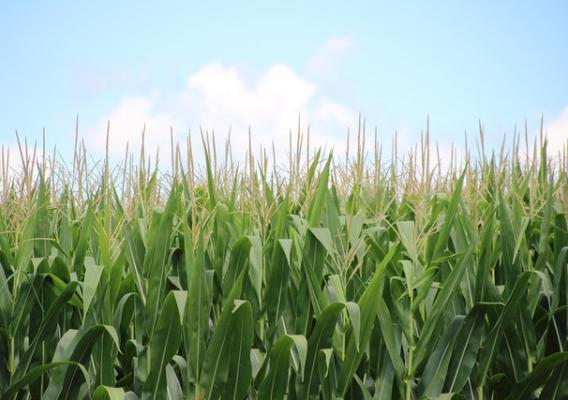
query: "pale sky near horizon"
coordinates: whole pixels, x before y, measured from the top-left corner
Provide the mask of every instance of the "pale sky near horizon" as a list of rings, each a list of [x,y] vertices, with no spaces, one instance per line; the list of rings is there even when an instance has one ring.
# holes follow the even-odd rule
[[[255,143],[288,145],[288,129],[295,129],[299,113],[304,124],[310,124],[314,145],[342,146],[347,128],[356,129],[359,112],[365,118],[369,136],[375,127],[387,143],[397,130],[403,143],[416,143],[429,115],[432,140],[462,143],[465,130],[475,139],[480,119],[490,144],[500,143],[504,134],[510,136],[527,121],[530,135],[537,133],[541,115],[553,144],[557,149],[568,137],[568,2],[499,1],[461,2],[441,1],[375,2],[214,2],[166,1],[162,2],[126,1],[88,2],[54,1],[6,2],[0,6],[0,144],[13,148],[16,142],[15,129],[30,142],[40,141],[45,126],[48,146],[56,145],[63,153],[71,150],[77,113],[80,121],[80,133],[95,155],[103,150],[107,119],[111,121],[111,145],[120,155],[127,140],[136,145],[145,122],[149,144],[169,146],[169,125],[180,141],[189,129],[196,133],[200,126],[223,136],[231,125],[234,146],[244,145],[249,124]]]

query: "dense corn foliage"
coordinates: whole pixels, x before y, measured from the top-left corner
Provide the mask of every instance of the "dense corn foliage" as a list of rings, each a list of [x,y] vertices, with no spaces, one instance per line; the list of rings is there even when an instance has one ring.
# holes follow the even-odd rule
[[[204,168],[196,167],[190,141],[185,152],[172,145],[172,161],[167,173],[150,164],[143,148],[136,164],[128,154],[123,164],[89,164],[84,147],[77,145],[72,165],[66,166],[21,146],[21,165],[13,172],[3,151],[0,226],[0,397],[4,399],[338,399],[487,399],[568,399],[568,234],[567,230],[568,190],[566,153],[547,156],[545,140],[528,149],[516,140],[498,154],[485,153],[482,135],[478,153],[441,165],[426,137],[421,146],[394,162],[382,163],[379,145],[366,154],[361,134],[354,153],[340,156],[311,151],[299,134],[286,166],[272,166],[265,152],[256,160],[250,151],[242,165],[232,161],[229,152],[220,161],[209,137],[203,137]]]

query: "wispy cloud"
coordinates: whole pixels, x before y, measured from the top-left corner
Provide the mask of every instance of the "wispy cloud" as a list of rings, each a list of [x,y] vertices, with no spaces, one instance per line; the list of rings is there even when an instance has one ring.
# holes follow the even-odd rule
[[[346,36],[336,36],[329,39],[319,47],[309,61],[307,67],[308,73],[321,77],[327,78],[334,74],[339,64],[345,57],[354,44],[354,40],[352,36],[348,35]]]

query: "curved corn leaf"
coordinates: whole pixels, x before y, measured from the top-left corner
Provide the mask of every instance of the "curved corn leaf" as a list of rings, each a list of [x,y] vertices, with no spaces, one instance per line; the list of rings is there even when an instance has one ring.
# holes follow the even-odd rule
[[[484,386],[488,376],[488,372],[495,356],[500,343],[503,339],[502,331],[510,324],[514,317],[514,313],[520,301],[521,297],[525,295],[530,276],[530,272],[525,272],[519,275],[510,295],[497,320],[485,341],[485,345],[480,355],[476,382],[477,381],[479,386]]]
[[[286,296],[289,282],[290,272],[290,259],[291,255],[292,241],[288,239],[282,239],[275,242],[274,250],[271,261],[264,302],[266,305],[268,321],[271,328],[268,334],[271,338],[276,332],[276,327],[281,316],[286,307]]]
[[[177,199],[177,191],[173,188],[170,195],[164,211],[155,210],[153,215],[152,224],[148,236],[147,251],[144,261],[143,270],[147,278],[147,290],[146,317],[148,324],[148,328],[149,336],[152,337],[159,317],[160,311],[165,293],[165,287],[168,274],[171,267],[167,260],[169,252],[169,239],[171,234],[174,215]]]
[[[190,367],[196,381],[199,381],[201,374],[201,368],[205,356],[207,335],[211,305],[211,297],[209,291],[205,269],[204,247],[202,235],[198,236],[197,250],[197,254],[195,258],[190,254],[186,254],[186,268],[188,272],[189,288],[188,301],[185,318],[186,332],[187,337],[186,342],[188,349],[188,355],[191,362]],[[184,236],[186,253],[191,253],[193,248],[191,240],[191,233],[188,226],[184,224]]]
[[[565,366],[568,362],[568,352],[558,352],[543,359],[538,363],[530,374],[511,388],[507,400],[510,400],[526,398],[535,390],[547,384],[547,382],[551,377],[552,372],[557,368]],[[554,385],[558,386],[555,382]]]
[[[92,400],[125,400],[125,394],[123,388],[118,388],[103,386],[98,386],[96,390],[93,393]]]
[[[448,326],[444,333],[439,340],[426,364],[421,379],[421,384],[419,390],[419,394],[428,398],[436,398],[440,396],[442,392],[445,380],[446,380],[451,358],[459,331],[463,325],[464,316],[456,316]]]
[[[425,322],[416,346],[415,361],[416,365],[420,365],[428,353],[430,348],[432,339],[442,320],[443,314],[452,296],[459,285],[471,258],[472,253],[475,245],[472,243],[457,265],[452,270],[449,275],[445,280],[442,288],[437,295],[431,311]]]
[[[290,358],[295,354],[292,352],[293,346],[299,358],[300,368],[299,372],[300,376],[303,374],[307,356],[307,345],[305,337],[298,335],[285,335],[278,338],[274,343],[271,349],[269,358],[267,360],[269,365],[269,369],[268,373],[262,381],[258,393],[259,398],[276,400],[283,399],[286,394],[288,385],[290,364]]]
[[[246,301],[237,302],[233,311],[232,320],[231,348],[231,356],[229,362],[229,371],[230,371],[223,398],[237,400],[243,399],[249,390],[252,379],[251,350],[253,339],[253,321],[252,308],[250,302]]]
[[[120,348],[119,340],[116,332],[112,326],[102,325],[96,325],[89,328],[84,328],[80,331],[70,330],[62,337],[58,344],[53,361],[71,361],[84,365],[88,362],[92,349],[97,341],[104,335],[108,335],[113,341],[116,347]],[[41,399],[76,399],[79,388],[77,370],[81,369],[74,366],[65,366],[56,369],[50,379],[49,384]]]
[[[155,400],[168,398],[167,389],[166,372],[166,368],[178,349],[182,339],[182,328],[181,323],[185,310],[185,304],[187,300],[187,293],[179,291],[177,292],[172,291],[165,298],[155,330],[149,346],[150,350],[150,372],[148,378],[145,383],[142,398]]]
[[[460,392],[466,384],[475,365],[485,327],[485,323],[484,319],[486,308],[483,304],[478,304],[470,311],[457,334],[455,347],[450,364],[449,371],[446,381],[446,392],[451,393],[456,392]]]
[[[306,367],[305,376],[302,377],[303,383],[303,390],[302,397],[307,399],[318,392],[319,377],[316,369],[317,357],[321,348],[330,346],[330,339],[338,318],[342,310],[346,306],[342,303],[332,303],[323,311],[318,318],[315,327],[308,340],[308,349],[306,361]]]
[[[383,260],[377,267],[371,280],[358,302],[361,314],[361,322],[359,346],[357,344],[357,339],[354,334],[350,336],[347,348],[346,357],[340,371],[338,383],[338,393],[344,395],[350,384],[355,372],[358,367],[363,355],[362,349],[366,347],[370,338],[382,294],[384,270],[395,254],[398,246],[393,245]],[[358,346],[360,350],[357,350]]]
[[[9,399],[13,398],[20,390],[31,384],[45,374],[54,369],[63,366],[73,366],[80,369],[86,382],[89,383],[89,374],[85,367],[80,363],[69,361],[57,361],[40,365],[31,369],[22,377],[11,384],[2,395],[2,398]]]
[[[228,379],[228,370],[230,355],[228,349],[231,343],[233,312],[235,302],[241,294],[243,285],[244,278],[248,272],[246,266],[237,279],[231,291],[224,302],[223,310],[217,322],[216,328],[206,353],[199,383],[198,393],[197,397],[207,399],[218,398]]]
[[[72,282],[67,285],[63,291],[50,306],[45,315],[40,325],[34,334],[34,338],[32,342],[24,355],[23,355],[14,375],[17,379],[26,373],[32,361],[39,343],[46,339],[47,335],[51,335],[57,320],[57,315],[63,311],[63,306],[74,294],[78,286],[78,282]]]

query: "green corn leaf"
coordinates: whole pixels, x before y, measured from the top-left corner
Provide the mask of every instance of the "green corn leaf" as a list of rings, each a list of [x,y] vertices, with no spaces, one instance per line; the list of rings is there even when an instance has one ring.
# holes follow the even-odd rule
[[[456,316],[448,326],[439,340],[436,346],[433,350],[424,369],[421,379],[421,384],[419,389],[419,393],[427,398],[436,398],[441,395],[445,381],[449,372],[451,375],[452,369],[448,370],[453,350],[456,345],[457,348],[456,339],[459,331],[463,326],[464,316]]]
[[[291,356],[296,353],[299,358],[300,368],[300,375],[303,375],[303,366],[307,360],[307,345],[305,337],[297,335],[286,335],[278,338],[272,346],[268,360],[269,365],[269,369],[268,373],[261,383],[258,393],[259,398],[276,400],[283,399],[287,391]],[[291,350],[295,349],[295,353]]]
[[[85,268],[85,274],[83,284],[83,314],[86,315],[90,305],[94,297],[102,275],[104,268],[103,266],[96,265],[92,265]]]
[[[354,374],[360,363],[363,355],[362,349],[366,347],[370,338],[379,305],[379,301],[382,294],[384,271],[387,265],[394,256],[397,250],[397,245],[390,248],[388,253],[382,261],[377,267],[372,279],[358,302],[361,313],[361,322],[359,346],[360,350],[358,351],[357,341],[354,335],[350,336],[347,348],[346,357],[341,368],[338,381],[338,393],[344,395],[350,384]]]
[[[503,330],[509,325],[513,319],[515,311],[521,299],[526,293],[528,282],[529,282],[530,272],[524,272],[518,276],[517,280],[498,318],[485,341],[484,347],[480,355],[477,376],[476,380],[480,386],[484,386],[488,378],[489,369],[495,357],[503,338]]]
[[[147,274],[147,291],[146,318],[148,325],[149,337],[153,336],[154,329],[157,322],[165,293],[166,278],[171,267],[167,260],[169,252],[169,240],[171,233],[174,215],[177,199],[177,191],[173,188],[166,206],[164,212],[155,211],[154,218],[150,229],[146,255],[144,261],[144,270]]]
[[[443,249],[447,245],[453,223],[457,213],[458,207],[460,201],[463,184],[466,173],[465,169],[455,184],[454,192],[446,211],[443,225],[441,230],[438,235],[433,255],[435,259],[440,256]],[[432,260],[429,260],[428,264],[430,264]]]
[[[58,344],[53,360],[53,362],[62,361],[71,361],[82,364],[84,367],[89,359],[92,349],[97,341],[104,335],[108,335],[113,341],[116,347],[120,348],[119,340],[116,332],[112,326],[102,325],[96,325],[89,328],[84,328],[80,331],[70,330],[62,337]],[[50,379],[49,384],[45,392],[42,396],[43,399],[73,399],[77,397],[79,387],[78,382],[79,377],[77,373],[81,369],[74,366],[65,366],[56,369]]]
[[[317,227],[319,223],[322,213],[325,207],[328,190],[328,185],[330,170],[330,166],[332,158],[330,154],[327,160],[325,165],[319,177],[314,198],[310,205],[310,208],[308,214],[308,223],[310,227]]]
[[[241,294],[242,290],[244,277],[249,273],[246,266],[237,279],[231,291],[225,300],[222,312],[217,322],[215,331],[208,346],[199,383],[197,398],[211,399],[218,398],[228,379],[228,372],[229,360],[231,355],[229,348],[231,343],[232,331],[233,311],[236,301]]]
[[[34,333],[34,338],[26,352],[22,357],[15,374],[15,377],[22,377],[27,371],[35,354],[38,345],[48,337],[48,335],[52,335],[55,328],[55,324],[57,320],[57,316],[63,311],[63,305],[71,299],[78,286],[78,282],[70,282],[50,306],[45,315],[38,328]]]
[[[264,302],[266,305],[268,321],[271,328],[269,332],[269,337],[271,337],[276,333],[276,329],[279,320],[287,305],[287,301],[286,297],[290,275],[290,259],[291,255],[292,241],[288,239],[281,239],[276,242],[274,252],[271,261],[269,274]]]
[[[236,241],[231,251],[230,258],[226,273],[223,277],[223,293],[229,293],[237,278],[248,263],[250,252],[252,245],[248,237],[242,237]]]
[[[251,304],[247,301],[242,301],[237,303],[233,312],[232,319],[231,356],[229,362],[229,371],[230,371],[223,398],[237,400],[243,399],[249,390],[252,379],[252,368],[250,355],[253,338],[253,318]]]
[[[92,400],[125,400],[125,391],[121,388],[117,388],[105,386],[98,386],[96,390],[93,393]]]
[[[437,295],[435,300],[432,306],[432,310],[425,322],[416,347],[415,359],[416,365],[421,365],[430,348],[432,339],[442,320],[443,314],[452,296],[459,285],[469,263],[475,245],[472,243],[457,265],[453,269],[445,280],[442,288]]]
[[[305,376],[302,377],[303,383],[303,389],[302,398],[308,398],[317,393],[319,381],[317,371],[317,357],[320,350],[324,347],[329,347],[332,334],[338,318],[345,305],[341,303],[333,303],[326,307],[326,308],[318,318],[315,327],[308,340],[308,349],[306,361],[306,369]]]
[[[469,312],[458,333],[456,339],[455,349],[452,356],[449,368],[449,373],[446,380],[446,392],[451,393],[456,392],[460,392],[466,384],[475,365],[485,327],[484,317],[486,312],[486,305],[478,304]]]
[[[66,366],[78,367],[82,373],[83,377],[88,384],[89,380],[89,374],[86,368],[80,363],[69,361],[54,361],[54,362],[42,364],[31,369],[23,376],[11,384],[2,394],[2,398],[11,399],[15,397],[19,391],[30,385],[45,374],[59,367]]]
[[[155,400],[168,398],[167,389],[166,368],[178,349],[182,339],[182,330],[181,321],[185,312],[185,304],[187,300],[187,293],[180,291],[176,292],[172,291],[166,297],[156,326],[154,335],[150,342],[150,369],[148,378],[144,384],[143,399],[148,399]]]
[[[388,370],[392,372],[392,375],[396,377],[399,387],[403,387],[404,374],[405,374],[403,362],[400,355],[400,336],[397,332],[396,328],[384,299],[380,298],[377,315],[380,324],[379,326],[382,337],[385,344],[390,363]],[[390,376],[391,372],[384,372]]]
[[[533,391],[545,385],[546,387],[548,379],[551,379],[551,374],[558,368],[565,366],[568,362],[568,352],[558,352],[543,359],[538,363],[530,374],[512,387],[508,396],[507,400],[526,398],[531,395]],[[557,387],[558,387],[558,384],[550,382]]]
[[[211,297],[205,271],[204,245],[201,234],[198,239],[197,250],[197,257],[191,257],[190,255],[193,251],[193,245],[191,242],[191,233],[186,224],[184,227],[184,234],[186,254],[186,268],[189,274],[189,288],[188,301],[185,318],[186,332],[187,337],[186,342],[189,351],[190,367],[196,380],[199,381],[201,374],[201,369],[205,355],[207,334],[209,321],[209,315],[211,307]]]
[[[546,399],[551,399],[558,400],[568,398],[568,364],[563,362],[562,366],[555,366],[555,369],[550,377],[546,382],[541,393],[541,398]]]

